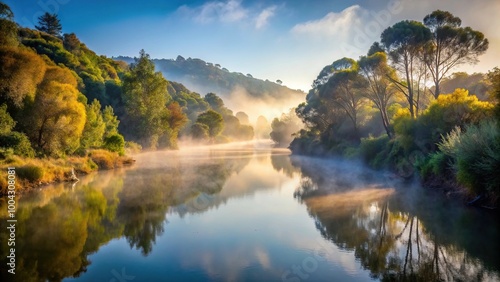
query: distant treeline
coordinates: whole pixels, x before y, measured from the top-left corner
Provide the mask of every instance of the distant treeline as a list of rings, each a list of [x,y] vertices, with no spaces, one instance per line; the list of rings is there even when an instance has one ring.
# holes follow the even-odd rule
[[[197,58],[185,58],[179,55],[175,60],[171,59],[153,59],[156,68],[164,74],[168,78],[180,82],[197,91],[201,91],[218,93],[222,97],[227,97],[238,88],[244,89],[250,97],[259,98],[272,97],[276,99],[290,99],[290,97],[304,97],[304,93],[300,90],[293,90],[283,85],[281,80],[272,81],[255,78],[250,74],[245,74],[238,72],[232,72],[218,64],[213,64]],[[132,63],[134,58],[120,56],[115,59]]]

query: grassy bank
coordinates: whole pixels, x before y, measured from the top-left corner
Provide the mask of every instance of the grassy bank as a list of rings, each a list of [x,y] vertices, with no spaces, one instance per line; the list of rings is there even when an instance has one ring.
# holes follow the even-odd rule
[[[6,195],[8,186],[7,179],[7,172],[9,167],[14,167],[16,172],[16,193],[22,193],[28,191],[34,188],[54,182],[71,181],[73,174],[73,169],[76,176],[84,175],[94,171],[112,169],[133,164],[135,160],[126,156],[121,156],[117,153],[99,149],[90,151],[87,156],[81,157],[74,156],[63,158],[25,158],[13,155],[6,158],[0,161],[0,196]]]

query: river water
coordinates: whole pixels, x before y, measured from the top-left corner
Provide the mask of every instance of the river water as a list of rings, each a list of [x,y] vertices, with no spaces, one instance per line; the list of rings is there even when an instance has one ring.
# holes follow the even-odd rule
[[[243,143],[236,145],[191,148],[178,151],[145,153],[134,156],[137,161],[133,167],[97,173],[83,177],[76,185],[65,183],[50,186],[20,198],[16,214],[16,275],[6,273],[8,231],[1,231],[2,281],[295,281],[458,281],[500,281],[500,244],[498,214],[464,206],[439,192],[421,188],[416,184],[403,182],[389,173],[374,172],[357,163],[293,156],[287,150],[271,149],[263,143]],[[2,202],[0,216],[2,230],[6,230],[7,206]]]

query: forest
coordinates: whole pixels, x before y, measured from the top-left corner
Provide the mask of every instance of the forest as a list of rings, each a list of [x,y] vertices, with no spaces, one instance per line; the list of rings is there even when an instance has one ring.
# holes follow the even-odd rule
[[[133,153],[141,150],[178,149],[178,139],[183,138],[203,144],[221,143],[242,140],[251,140],[254,136],[254,129],[248,122],[248,117],[243,111],[235,114],[225,106],[223,101],[216,93],[209,93],[203,96],[186,88],[182,84],[167,80],[155,67],[153,62],[145,51],[141,50],[138,57],[130,64],[99,55],[91,50],[73,33],[62,33],[63,28],[57,14],[44,13],[35,29],[24,28],[14,22],[14,15],[8,5],[0,2],[0,62],[0,158],[2,167],[17,167],[16,172],[21,182],[20,187],[30,187],[34,185],[69,179],[76,174],[85,174],[98,169],[108,169],[133,163],[132,159],[125,156],[126,152]],[[7,186],[3,169],[0,193],[4,193]]]
[[[372,168],[389,170],[406,179],[417,176],[426,186],[442,188],[449,193],[457,194],[475,204],[490,208],[497,206],[500,193],[500,177],[497,172],[500,168],[500,133],[499,129],[500,107],[500,69],[496,68],[485,75],[479,74],[451,73],[460,65],[477,63],[481,55],[487,51],[489,43],[482,32],[462,26],[460,18],[446,11],[436,10],[425,17],[422,22],[403,20],[385,29],[380,36],[380,42],[373,43],[366,55],[357,59],[341,58],[324,67],[314,81],[305,101],[296,107],[295,112],[305,125],[295,136],[289,147],[295,154],[334,155],[352,159],[361,159]]]

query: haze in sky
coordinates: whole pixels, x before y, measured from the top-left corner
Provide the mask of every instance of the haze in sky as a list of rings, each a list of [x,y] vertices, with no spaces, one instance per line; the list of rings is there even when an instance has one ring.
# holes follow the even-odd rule
[[[499,65],[500,51],[500,16],[500,0],[418,0],[356,0],[350,1],[328,0],[269,0],[247,1],[243,0],[185,1],[175,0],[151,1],[111,0],[104,1],[88,0],[6,0],[6,4],[10,6],[15,14],[15,19],[21,26],[34,27],[39,16],[45,12],[58,13],[65,34],[73,32],[91,49],[106,56],[137,56],[142,48],[154,58],[176,58],[178,54],[184,57],[199,58],[236,72],[249,73],[258,78],[274,81],[278,79],[291,88],[307,91],[313,81],[324,66],[342,57],[351,57],[355,59],[365,54],[372,43],[380,40],[380,34],[387,27],[401,20],[408,19],[422,21],[426,15],[437,9],[449,11],[462,19],[462,26],[469,26],[484,33],[491,43],[489,49],[476,66],[463,66],[457,70],[472,72],[486,72]]]

